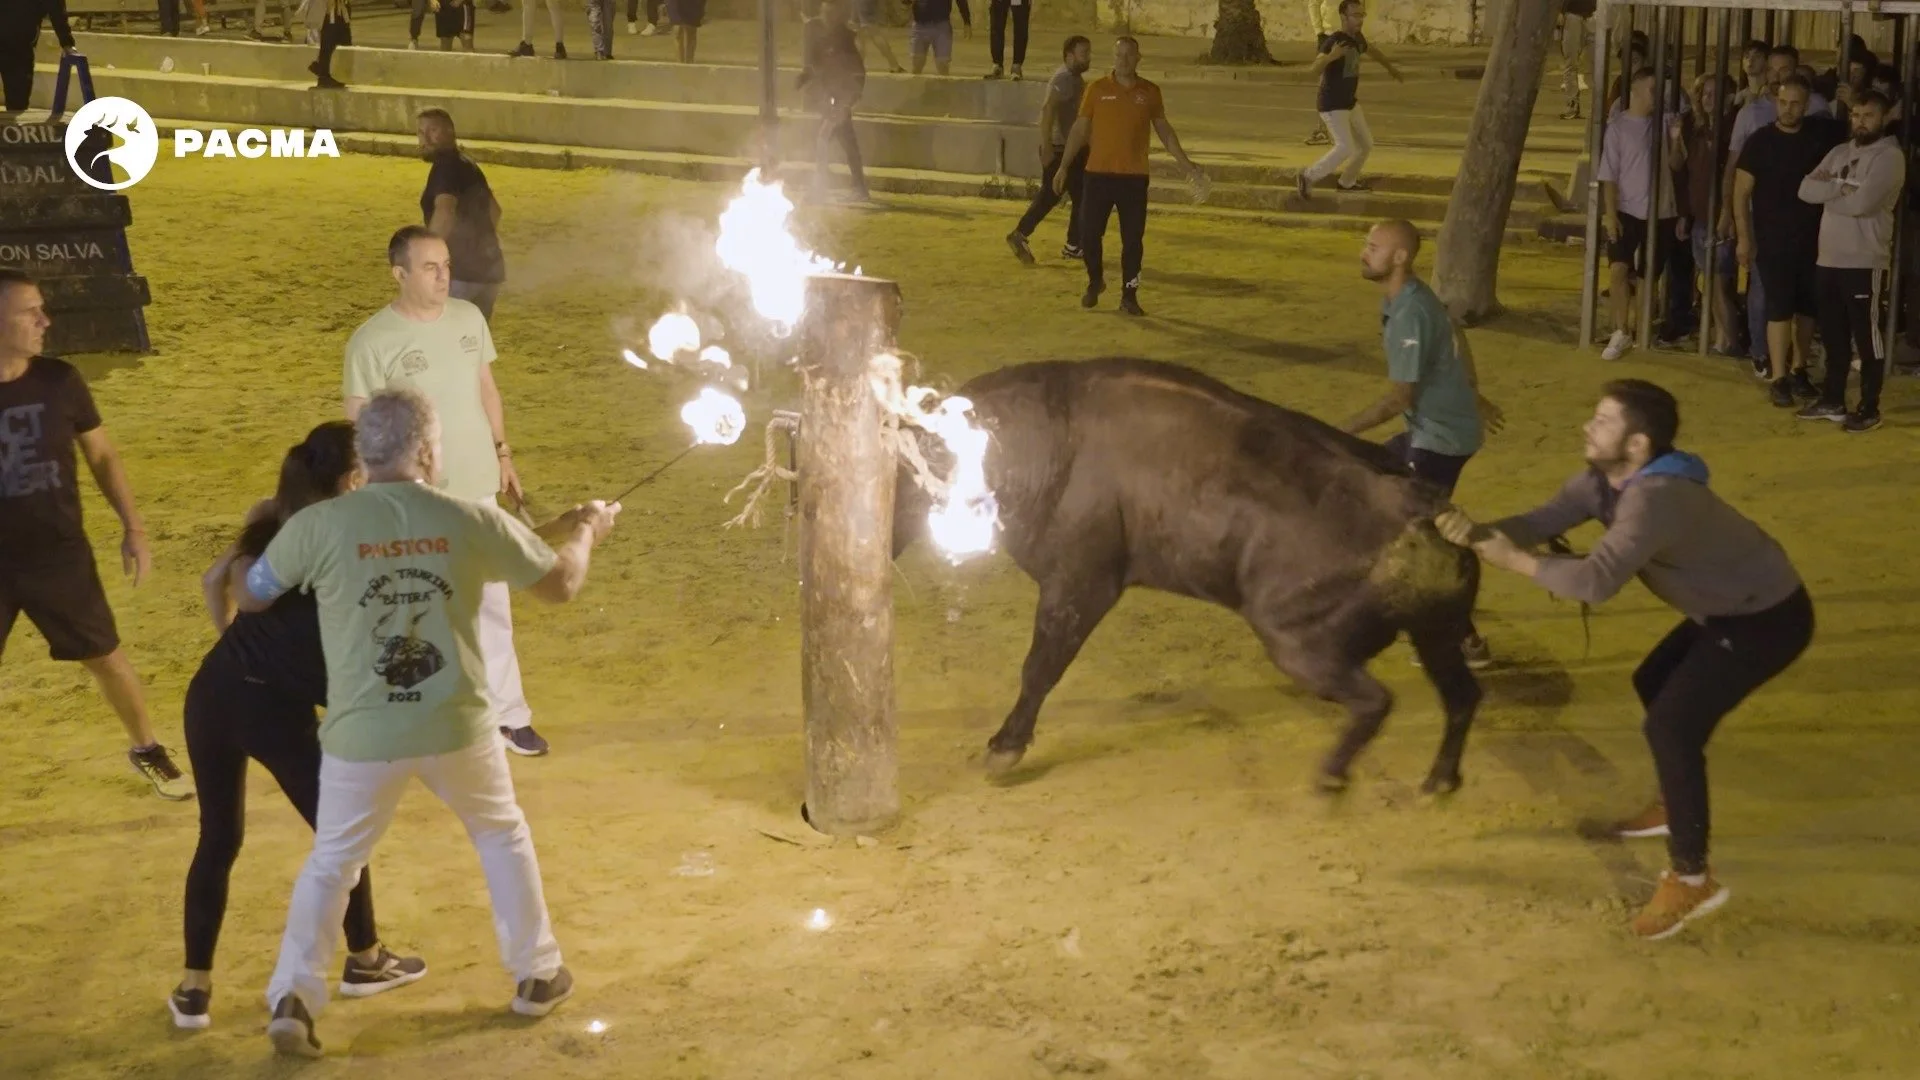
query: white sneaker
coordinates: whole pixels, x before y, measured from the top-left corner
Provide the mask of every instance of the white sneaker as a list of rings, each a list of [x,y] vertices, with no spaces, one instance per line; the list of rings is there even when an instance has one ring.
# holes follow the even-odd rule
[[[414,51],[419,49],[419,43],[417,39],[411,39],[407,47],[408,51]]]
[[[654,36],[658,35],[662,32],[660,27],[655,24],[648,24],[640,30],[640,36]]]
[[[627,22],[627,33],[630,35],[635,35],[639,33],[639,25],[636,20]]]
[[[1632,340],[1628,333],[1622,329],[1614,331],[1602,353],[1602,359],[1610,361],[1617,360],[1632,347]]]

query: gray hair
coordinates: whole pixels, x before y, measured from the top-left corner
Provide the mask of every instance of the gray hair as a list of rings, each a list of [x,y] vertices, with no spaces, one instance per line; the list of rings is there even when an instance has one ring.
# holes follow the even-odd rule
[[[355,446],[363,465],[370,470],[390,470],[425,462],[429,448],[438,444],[441,434],[440,423],[431,401],[416,388],[404,386],[380,390],[369,399],[356,418]]]

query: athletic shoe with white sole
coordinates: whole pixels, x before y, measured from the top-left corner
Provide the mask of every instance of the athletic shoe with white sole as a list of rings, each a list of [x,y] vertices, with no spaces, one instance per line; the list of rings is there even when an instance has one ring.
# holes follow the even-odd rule
[[[533,1017],[544,1017],[570,997],[573,991],[573,981],[569,970],[563,966],[549,979],[530,978],[520,982],[510,1007],[516,1014]]]
[[[172,760],[166,748],[156,743],[150,747],[129,749],[127,757],[133,769],[150,784],[161,798],[171,801],[184,801],[194,798],[195,790],[191,780],[187,778]]]
[[[372,964],[362,964],[350,956],[346,963],[338,990],[342,996],[354,998],[369,997],[416,982],[427,974],[427,964],[423,959],[416,957],[401,957],[382,947]]]
[[[288,993],[276,1005],[266,1033],[278,1054],[315,1059],[323,1057],[323,1049],[314,1032],[314,1023],[310,1013],[296,994]]]
[[[183,1030],[204,1030],[210,1027],[210,990],[190,989],[178,986],[171,994],[168,1001],[168,1007],[176,1027]]]
[[[1730,897],[1730,891],[1707,874],[1700,885],[1689,884],[1670,870],[1662,873],[1656,892],[1632,923],[1632,932],[1645,940],[1662,940],[1678,933],[1688,922],[1712,913],[1722,907]]]
[[[1656,800],[1638,814],[1615,823],[1613,830],[1615,835],[1622,838],[1643,838],[1666,837],[1670,835],[1667,812],[1663,802]]]
[[[1629,334],[1624,330],[1616,330],[1611,335],[1602,353],[1602,359],[1610,361],[1617,360],[1632,348],[1632,340]]]
[[[550,750],[549,743],[530,726],[518,728],[500,727],[499,732],[509,751],[522,756],[545,756]]]

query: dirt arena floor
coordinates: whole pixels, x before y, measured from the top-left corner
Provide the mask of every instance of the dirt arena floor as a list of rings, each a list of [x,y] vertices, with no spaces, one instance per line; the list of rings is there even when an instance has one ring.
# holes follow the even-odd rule
[[[305,1068],[271,1061],[261,998],[308,833],[259,769],[221,950],[211,1032],[176,1033],[163,1006],[180,964],[180,893],[195,836],[195,806],[164,804],[135,784],[116,725],[78,668],[49,664],[37,635],[17,631],[0,672],[0,900],[9,976],[0,987],[0,1073],[8,1077],[911,1078],[1412,1078],[1915,1077],[1920,1072],[1920,747],[1916,747],[1915,390],[1896,380],[1883,430],[1858,438],[1772,410],[1738,364],[1642,353],[1610,366],[1572,347],[1578,260],[1562,250],[1513,250],[1501,291],[1516,313],[1475,337],[1487,385],[1512,422],[1465,474],[1462,505],[1490,515],[1528,507],[1580,466],[1578,429],[1605,377],[1659,378],[1683,399],[1685,445],[1710,459],[1716,486],[1785,541],[1817,599],[1821,632],[1805,659],[1726,723],[1713,749],[1717,871],[1735,892],[1725,911],[1666,944],[1637,943],[1624,928],[1664,861],[1661,846],[1583,840],[1581,821],[1639,808],[1653,784],[1626,675],[1674,617],[1636,585],[1596,613],[1586,649],[1576,607],[1490,573],[1482,623],[1499,655],[1457,797],[1433,804],[1414,793],[1439,737],[1437,705],[1401,647],[1375,662],[1402,704],[1341,803],[1307,790],[1336,713],[1283,683],[1233,616],[1195,603],[1137,593],[1105,622],[1050,703],[1025,766],[1002,784],[983,779],[976,761],[1015,694],[1035,590],[1000,557],[951,568],[921,549],[902,560],[895,594],[904,822],[870,846],[815,838],[796,816],[803,785],[795,571],[777,513],[759,531],[725,530],[721,495],[760,460],[758,425],[789,389],[749,395],[755,431],[737,447],[699,451],[631,502],[575,607],[518,606],[520,656],[550,757],[513,763],[578,997],[544,1023],[511,1017],[476,859],[454,819],[417,788],[374,860],[385,940],[431,962],[422,984],[321,1016],[328,1060]],[[306,427],[337,414],[341,345],[391,292],[381,256],[389,230],[413,217],[424,166],[393,159],[181,163],[168,159],[135,193],[134,260],[152,282],[154,356],[86,365],[152,531],[158,571],[136,591],[114,577],[109,588],[163,734],[178,751],[183,688],[211,639],[196,580]],[[1358,236],[1278,232],[1160,213],[1150,223],[1144,322],[1078,309],[1079,271],[1057,259],[1061,220],[1043,226],[1039,269],[1018,267],[1000,241],[1018,210],[1007,204],[896,199],[883,212],[834,210],[805,222],[821,250],[902,282],[905,347],[954,380],[1012,362],[1122,352],[1187,363],[1274,401],[1337,420],[1381,390],[1377,295],[1357,274]],[[494,169],[515,283],[498,311],[499,373],[523,476],[545,507],[615,491],[683,445],[677,409],[688,388],[620,363],[621,330],[664,309],[673,279],[699,280],[681,253],[728,192],[613,175]],[[109,515],[87,486],[102,561],[118,567]],[[803,926],[815,907],[836,920],[825,934]]]

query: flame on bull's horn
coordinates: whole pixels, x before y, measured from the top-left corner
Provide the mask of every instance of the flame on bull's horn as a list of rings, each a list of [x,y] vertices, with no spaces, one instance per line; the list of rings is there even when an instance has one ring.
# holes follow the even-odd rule
[[[873,358],[872,386],[883,408],[939,438],[954,459],[953,471],[945,478],[946,492],[937,494],[928,518],[929,533],[936,546],[954,563],[991,550],[998,525],[997,502],[984,477],[984,459],[989,435],[971,420],[972,402],[961,396],[948,396],[929,410],[926,404],[940,396],[932,387],[900,387],[901,360],[889,352]]]

